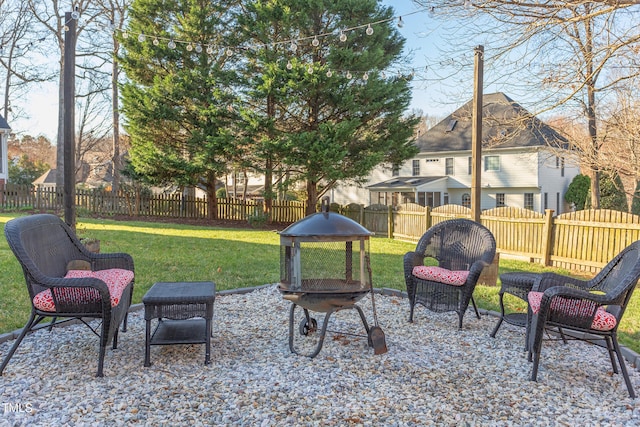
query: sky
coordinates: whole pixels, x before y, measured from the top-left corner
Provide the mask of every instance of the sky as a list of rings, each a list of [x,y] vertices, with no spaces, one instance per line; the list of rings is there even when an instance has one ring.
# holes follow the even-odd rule
[[[455,110],[471,98],[473,92],[472,83],[468,81],[468,88],[460,88],[463,93],[468,92],[468,98],[456,103],[446,102],[446,86],[452,84],[432,77],[433,64],[442,65],[443,59],[437,57],[438,53],[437,44],[443,42],[439,35],[442,30],[441,24],[437,19],[430,16],[425,9],[417,13],[421,8],[417,7],[411,0],[384,0],[381,4],[394,7],[396,16],[401,16],[404,25],[398,29],[406,40],[405,53],[411,56],[411,62],[407,67],[416,71],[416,76],[412,82],[412,102],[409,110],[421,110],[423,114],[434,117],[443,118]],[[19,104],[30,117],[17,119],[9,123],[13,131],[22,134],[28,134],[33,136],[44,135],[55,143],[57,128],[58,100],[58,91],[57,82],[43,84],[38,88],[33,90],[22,100],[12,102]],[[468,52],[469,57],[473,57],[473,52]],[[56,66],[55,59],[52,66]]]

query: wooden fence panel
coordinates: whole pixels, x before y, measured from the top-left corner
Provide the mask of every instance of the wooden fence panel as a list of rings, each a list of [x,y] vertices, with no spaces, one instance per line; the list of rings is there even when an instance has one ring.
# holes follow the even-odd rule
[[[543,259],[544,255],[543,250],[545,239],[544,227],[545,223],[545,215],[526,209],[510,207],[501,207],[484,211],[481,216],[481,223],[491,231],[495,238],[498,252],[525,256],[531,258]]]
[[[586,270],[592,272],[598,271],[624,248],[640,238],[640,216],[618,211],[592,209],[566,213],[556,217],[554,221],[554,231],[552,241],[551,262],[553,266],[575,270]]]
[[[430,225],[430,208],[413,203],[399,204],[394,210],[393,227],[393,237],[407,240],[416,241],[423,235]]]
[[[366,207],[364,210],[363,226],[368,230],[380,236],[385,236],[388,234],[389,226],[389,206],[385,205],[376,204]]]

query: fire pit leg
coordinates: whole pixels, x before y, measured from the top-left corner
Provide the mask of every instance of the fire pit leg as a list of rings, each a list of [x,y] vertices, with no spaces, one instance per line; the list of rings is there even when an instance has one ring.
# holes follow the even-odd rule
[[[373,347],[373,343],[371,342],[371,338],[369,333],[370,329],[370,328],[366,319],[366,317],[362,309],[357,305],[352,306],[357,310],[359,314],[366,331],[368,339],[368,345],[369,347]]]
[[[294,340],[295,329],[294,326],[294,315],[297,304],[292,303],[290,310],[289,323],[289,345],[291,352],[296,354],[303,355],[308,357],[313,358],[318,355],[322,347],[326,333],[327,328],[330,316],[335,310],[334,308],[326,313],[325,317],[316,348],[313,352],[307,355],[301,354],[295,349]],[[311,320],[306,309],[305,310],[305,316],[307,321]],[[361,316],[365,316],[362,313]]]

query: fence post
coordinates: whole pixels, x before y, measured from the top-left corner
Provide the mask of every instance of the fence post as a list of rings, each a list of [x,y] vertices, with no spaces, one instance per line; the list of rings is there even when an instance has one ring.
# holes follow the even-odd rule
[[[431,213],[431,207],[427,206],[425,206],[425,225],[426,227],[424,231],[428,230],[432,226]]]
[[[359,224],[364,226],[364,206],[365,205],[361,204],[359,206]]]
[[[550,265],[551,248],[551,244],[553,225],[553,217],[554,209],[545,209],[545,220],[543,228],[543,240],[541,261],[542,265],[546,266]]]
[[[389,239],[393,239],[394,231],[394,225],[393,210],[393,206],[389,204],[388,209],[388,237]]]

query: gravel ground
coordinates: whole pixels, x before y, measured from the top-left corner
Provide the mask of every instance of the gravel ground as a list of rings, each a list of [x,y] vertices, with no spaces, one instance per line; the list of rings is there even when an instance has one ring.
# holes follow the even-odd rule
[[[152,367],[144,368],[144,330],[143,311],[131,313],[128,332],[120,334],[119,349],[107,351],[104,378],[96,378],[97,338],[82,324],[38,331],[25,339],[0,379],[0,426],[126,425],[173,426],[239,425],[262,426],[289,425],[336,426],[355,425],[380,426],[431,425],[454,426],[516,426],[537,425],[640,426],[640,402],[629,398],[622,376],[613,374],[605,349],[579,342],[544,344],[538,382],[529,381],[531,366],[523,350],[525,330],[504,323],[496,338],[488,337],[497,319],[484,314],[480,320],[468,312],[462,330],[458,331],[455,313],[435,314],[418,306],[414,324],[407,323],[408,301],[400,297],[375,295],[380,325],[385,333],[388,352],[377,356],[367,344],[362,324],[354,310],[342,310],[331,317],[328,336],[319,355],[313,359],[291,353],[288,343],[289,304],[272,285],[250,293],[217,295],[215,307],[211,365],[204,365],[204,345],[155,346],[151,348]],[[314,348],[304,344],[314,338],[298,334],[297,318],[294,336],[301,349]],[[371,301],[368,294],[359,304],[372,323]],[[640,372],[629,367],[634,388],[640,393]],[[0,357],[5,357],[13,340],[0,344]],[[324,313],[314,314],[322,324]]]

